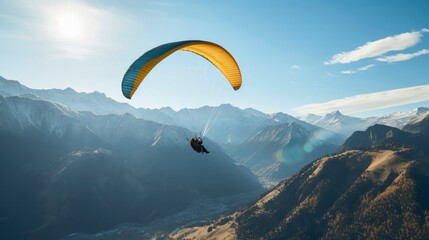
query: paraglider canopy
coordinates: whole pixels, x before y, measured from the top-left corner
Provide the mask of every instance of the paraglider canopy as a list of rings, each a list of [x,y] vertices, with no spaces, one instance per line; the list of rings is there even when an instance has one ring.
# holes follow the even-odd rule
[[[241,73],[237,63],[230,53],[221,46],[211,42],[196,40],[189,40],[187,41],[173,42],[158,46],[148,51],[136,60],[134,62],[129,68],[123,77],[122,86],[122,92],[124,96],[130,99],[138,88],[140,84],[152,69],[161,61],[176,51],[180,50],[192,52],[205,58],[218,68],[229,82],[235,91],[241,87],[242,80]]]

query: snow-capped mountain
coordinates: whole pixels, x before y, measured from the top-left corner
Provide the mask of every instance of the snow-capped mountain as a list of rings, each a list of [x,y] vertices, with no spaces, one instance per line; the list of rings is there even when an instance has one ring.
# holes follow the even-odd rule
[[[279,112],[280,113],[276,113],[269,115],[269,120],[273,122],[274,123],[280,124],[287,123],[296,122],[300,122],[302,126],[303,125],[310,125],[305,122],[291,116],[287,114]]]
[[[429,108],[425,107],[420,107],[411,111],[403,112],[396,112],[389,114],[381,116],[377,116],[365,118],[360,118],[343,115],[341,112],[337,111],[329,113],[324,116],[320,116],[312,114],[306,114],[297,118],[308,123],[313,124],[320,127],[328,129],[337,133],[341,134],[345,137],[349,136],[355,131],[365,130],[368,127],[376,124],[380,124],[398,128],[402,128],[407,124],[413,119],[426,113],[429,112]]]
[[[313,124],[317,121],[323,117],[323,116],[316,115],[316,114],[309,113],[307,114],[301,115],[297,117],[299,119],[303,121],[307,122],[311,124]]]
[[[0,77],[0,95],[9,96],[22,96],[26,98],[48,100],[70,108],[76,111],[87,111],[99,115],[117,114],[121,115],[127,113],[139,118],[169,125],[175,125],[187,128],[191,131],[191,135],[204,135],[222,145],[227,149],[231,146],[240,144],[267,126],[295,122],[310,130],[314,130],[314,125],[339,134],[344,138],[350,136],[354,131],[363,130],[375,124],[382,124],[394,127],[401,128],[414,118],[429,111],[429,108],[418,108],[409,112],[400,112],[378,117],[360,118],[343,115],[338,111],[330,113],[322,117],[313,114],[309,114],[296,118],[284,113],[267,114],[251,108],[241,109],[228,104],[217,106],[206,106],[195,109],[182,109],[177,112],[170,108],[153,109],[135,108],[126,103],[119,103],[100,92],[86,93],[79,93],[70,88],[62,90],[58,89],[39,90],[26,87],[15,81],[7,80]]]
[[[66,134],[70,134],[77,135],[83,132],[92,132],[89,128],[83,124],[78,120],[81,116],[80,113],[66,106],[57,103],[14,96],[10,97],[6,97],[0,96],[0,126],[5,131],[18,132],[22,132],[30,129],[34,130],[58,137],[62,137]]]
[[[171,115],[175,114],[173,109],[152,109],[136,108],[126,103],[120,103],[106,96],[104,93],[96,92],[89,93],[77,92],[71,88],[63,89],[31,89],[21,84],[17,81],[9,80],[0,77],[0,95],[9,96],[24,96],[36,99],[37,98],[43,99],[54,102],[67,106],[77,111],[88,111],[99,115],[118,114],[118,115],[128,113],[140,118],[148,120],[156,121],[161,123],[172,124]]]
[[[377,124],[381,124],[393,127],[400,128],[404,127],[407,124],[413,119],[426,113],[429,112],[429,108],[425,107],[419,107],[411,111],[405,112],[396,112],[386,115],[378,117],[371,117],[366,119],[370,124],[371,125]]]
[[[326,115],[318,120],[314,122],[314,125],[330,130],[342,135],[342,136],[347,137],[351,135],[354,131],[363,130],[367,128],[370,124],[365,120],[360,118],[347,116],[338,111],[326,114]]]
[[[429,135],[429,112],[424,113],[412,119],[408,124],[403,127],[403,130],[406,131],[413,133],[419,133],[427,135]]]
[[[58,103],[69,107],[77,111],[87,111],[99,115],[115,114],[120,115],[128,113],[134,115],[135,117],[164,124],[182,126],[192,131],[190,137],[195,134],[207,136],[220,144],[237,144],[241,143],[261,129],[267,126],[267,124],[278,124],[270,119],[272,116],[251,108],[241,109],[228,104],[224,104],[219,106],[206,106],[195,109],[182,109],[177,112],[168,107],[159,109],[151,109],[135,108],[128,104],[124,103],[119,103],[99,92],[87,93],[80,93],[68,88],[63,90],[59,89],[39,90],[26,87],[17,82],[0,78],[0,86],[2,90],[1,94],[8,96],[23,96],[34,99],[43,99]],[[300,121],[289,116],[288,122],[293,121]]]
[[[331,143],[335,145],[340,145],[344,142],[345,138],[335,132],[317,126],[293,117],[287,114],[283,113],[277,113],[270,115],[270,118],[266,121],[266,126],[285,124],[295,123],[302,127],[313,134],[317,138],[329,143]]]

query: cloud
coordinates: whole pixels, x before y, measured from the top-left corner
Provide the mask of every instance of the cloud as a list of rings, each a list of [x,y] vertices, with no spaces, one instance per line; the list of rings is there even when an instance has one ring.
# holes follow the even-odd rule
[[[417,86],[372,93],[352,96],[340,99],[337,99],[322,103],[309,104],[293,109],[301,114],[310,113],[321,115],[338,110],[346,114],[350,114],[375,110],[421,102],[429,100],[429,85],[420,85],[422,86]]]
[[[341,73],[346,74],[354,74],[360,71],[366,71],[375,66],[375,64],[369,64],[371,65],[367,65],[363,67],[358,68],[355,70],[346,70],[341,72]]]
[[[344,70],[346,71],[342,71],[341,73],[346,74],[353,74],[357,72],[358,71],[352,70]]]
[[[335,55],[328,61],[325,62],[326,65],[339,63],[342,64],[354,62],[361,60],[361,59],[377,57],[389,52],[394,51],[398,51],[406,49],[415,45],[420,42],[423,35],[423,33],[429,32],[429,29],[423,29],[419,31],[408,32],[388,37],[371,42],[369,42],[362,46],[357,47],[356,49],[348,52],[342,52]]]
[[[291,66],[291,70],[292,69],[298,70],[302,68],[298,65],[296,64],[295,64]]]
[[[371,65],[367,65],[363,67],[358,68],[358,71],[366,71],[375,66],[375,64],[369,64]]]
[[[375,60],[382,62],[387,62],[389,63],[402,61],[406,61],[411,59],[425,54],[429,54],[429,49],[423,49],[419,51],[418,52],[405,54],[401,53],[395,55],[378,58]]]

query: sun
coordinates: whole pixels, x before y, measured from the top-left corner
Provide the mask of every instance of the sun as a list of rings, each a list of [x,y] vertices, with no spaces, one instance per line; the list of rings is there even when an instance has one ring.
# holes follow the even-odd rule
[[[102,42],[106,33],[106,28],[111,22],[112,16],[109,11],[94,7],[80,0],[74,1],[58,1],[47,7],[42,10],[44,21],[42,28],[47,36],[46,40],[53,42],[53,47],[57,49],[57,56],[76,59],[82,59],[92,55],[97,54],[97,48],[103,46]]]
[[[57,17],[56,22],[56,31],[59,36],[65,40],[76,41],[81,40],[83,35],[84,27],[82,21],[82,19],[78,14],[70,12],[66,12],[61,14],[60,13]]]

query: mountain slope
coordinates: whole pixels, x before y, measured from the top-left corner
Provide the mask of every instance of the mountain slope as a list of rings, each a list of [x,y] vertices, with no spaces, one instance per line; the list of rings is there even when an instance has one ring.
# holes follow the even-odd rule
[[[415,133],[419,133],[427,135],[429,135],[429,113],[424,113],[426,114],[421,114],[420,116],[416,117],[409,122],[408,124],[403,127],[403,130],[408,132]]]
[[[378,142],[367,148],[346,150],[335,155],[322,158],[308,165],[292,177],[282,182],[275,188],[247,207],[240,211],[213,221],[208,225],[193,227],[176,231],[171,234],[172,239],[216,239],[220,237],[228,239],[383,239],[425,239],[429,237],[429,198],[425,191],[429,186],[429,143],[427,139],[418,146],[392,142],[387,145],[383,145]],[[418,137],[413,140],[408,140],[408,144],[425,139]],[[372,132],[379,131],[380,126],[375,126]],[[357,142],[348,138],[347,142]]]
[[[162,123],[172,123],[171,115],[172,115],[171,111],[165,111],[165,109],[147,109],[141,108],[137,109],[126,103],[120,103],[108,97],[103,93],[97,92],[89,93],[77,92],[71,88],[63,89],[31,89],[21,84],[17,81],[9,80],[0,77],[0,95],[11,96],[25,96],[32,95],[32,98],[36,98],[43,99],[62,104],[78,111],[89,111],[99,115],[112,114],[123,114],[128,113],[146,120],[153,120]]]
[[[391,127],[383,125],[377,124],[364,131],[358,131],[352,134],[352,136],[346,140],[344,144],[340,147],[339,151],[343,151],[349,149],[359,149],[372,147],[377,146],[412,146],[420,148],[424,148],[427,144],[428,138],[427,136],[417,134],[413,134]]]

